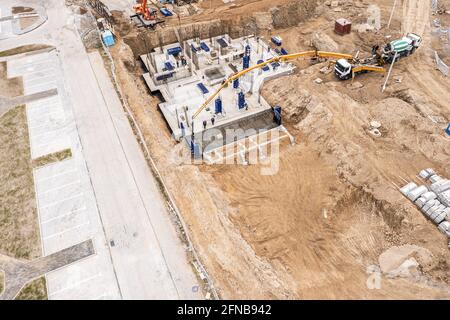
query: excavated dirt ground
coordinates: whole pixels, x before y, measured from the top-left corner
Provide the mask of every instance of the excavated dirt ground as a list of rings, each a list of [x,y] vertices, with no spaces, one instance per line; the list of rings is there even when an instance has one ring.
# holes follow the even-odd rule
[[[355,24],[365,22],[368,1],[339,1],[342,11],[338,12],[326,5],[315,6],[315,2],[281,0],[244,2],[237,0],[235,7],[228,7],[215,0],[210,11],[208,1],[203,2],[204,12],[190,19],[184,18],[181,23],[220,18],[224,30],[239,32],[248,19],[253,20],[260,35],[281,34],[288,51],[293,52],[308,48],[313,33],[319,30],[335,41],[340,52],[353,53],[358,49],[367,54],[373,44],[386,42],[385,35],[397,37],[406,32],[416,32],[424,37],[423,45],[414,55],[396,64],[386,93],[379,92],[385,78],[378,74],[359,75],[354,84],[337,81],[333,75],[319,72],[327,63],[310,66],[308,62],[296,62],[300,70],[293,75],[266,83],[263,94],[269,102],[283,106],[285,125],[296,138],[297,144],[280,146],[279,173],[269,176],[260,175],[262,165],[244,166],[226,166],[186,165],[179,160],[186,148],[172,139],[162,116],[157,108],[158,98],[150,95],[141,77],[142,70],[135,57],[144,50],[137,31],[115,14],[120,23],[118,43],[112,49],[122,90],[141,127],[153,156],[189,227],[191,236],[222,298],[331,298],[344,299],[385,298],[389,299],[450,298],[450,255],[445,238],[396,188],[410,180],[423,168],[432,167],[444,176],[450,177],[450,139],[442,132],[450,118],[450,82],[435,69],[433,59],[430,1],[414,0],[401,1],[389,30],[359,34],[355,30],[351,35],[340,37],[332,32],[335,17],[351,18]],[[428,249],[432,257],[430,265],[420,267],[421,277],[391,278],[383,276],[380,289],[369,290],[366,283],[368,277],[367,268],[378,264],[378,257],[390,247],[411,244]],[[383,27],[389,17],[392,0],[369,1],[380,5]],[[285,12],[287,6],[296,6],[293,16],[287,13],[284,26],[269,9],[278,5],[278,11]],[[374,138],[367,132],[371,120],[381,121],[381,138]],[[314,81],[318,76],[324,81],[320,85]],[[314,3],[315,13],[309,11],[310,4]],[[304,12],[310,12],[308,20]]]

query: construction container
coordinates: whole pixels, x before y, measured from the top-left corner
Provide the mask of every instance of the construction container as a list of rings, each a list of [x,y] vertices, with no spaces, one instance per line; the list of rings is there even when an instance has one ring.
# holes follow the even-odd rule
[[[114,37],[111,31],[109,30],[107,30],[102,33],[102,40],[105,45],[109,47],[115,44]]]
[[[341,35],[350,34],[351,30],[352,23],[348,20],[343,18],[339,19],[338,18],[335,22],[335,30],[334,28],[335,33]]]

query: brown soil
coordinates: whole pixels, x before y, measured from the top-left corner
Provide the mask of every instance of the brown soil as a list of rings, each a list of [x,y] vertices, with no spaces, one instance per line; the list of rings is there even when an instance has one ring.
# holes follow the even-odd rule
[[[419,0],[406,0],[397,10],[390,31],[371,32],[340,37],[332,32],[334,17],[344,16],[364,21],[365,7],[359,8],[347,0],[346,11],[337,12],[326,6],[319,6],[309,20],[296,26],[284,25],[271,32],[282,35],[287,49],[293,52],[308,48],[312,34],[318,30],[325,33],[339,44],[339,50],[353,54],[358,49],[367,54],[373,44],[386,42],[384,36],[413,32],[423,35],[424,43],[415,55],[397,63],[386,93],[379,92],[385,78],[376,74],[360,75],[357,80],[363,84],[363,88],[354,90],[348,87],[349,82],[338,82],[332,74],[325,75],[319,71],[325,64],[311,66],[306,62],[296,62],[301,70],[292,76],[267,83],[262,93],[271,104],[279,104],[283,107],[285,125],[296,138],[296,146],[282,146],[280,150],[279,171],[273,176],[260,175],[262,166],[230,166],[182,165],[177,159],[185,145],[175,143],[157,107],[158,100],[150,95],[140,76],[142,71],[134,59],[145,48],[134,29],[121,24],[122,36],[131,49],[119,37],[117,45],[112,49],[122,90],[140,125],[153,156],[187,223],[193,240],[206,267],[223,298],[332,298],[345,299],[385,298],[389,299],[450,298],[448,268],[450,260],[446,239],[414,206],[399,193],[398,186],[414,179],[420,169],[431,167],[450,178],[450,153],[443,129],[450,120],[450,83],[434,67],[432,58],[429,2]],[[378,256],[390,247],[409,243],[426,248],[433,253],[433,267],[422,271],[429,282],[407,279],[383,279],[381,290],[368,290],[366,267],[378,264]],[[200,21],[220,16],[223,29],[229,31],[231,23],[235,21],[237,33],[246,21],[275,5],[286,6],[288,1],[263,1],[229,7],[213,1],[214,12],[206,18],[207,11],[184,21]],[[381,121],[382,138],[374,138],[367,132],[370,120]],[[388,20],[392,1],[378,0],[384,22]],[[158,36],[169,40],[169,31],[163,30]],[[325,81],[320,85],[313,82],[318,76]],[[231,22],[226,22],[223,17],[229,13]],[[279,24],[271,15],[272,27]],[[398,83],[394,82],[395,77],[403,79]],[[158,38],[157,32],[150,37]]]

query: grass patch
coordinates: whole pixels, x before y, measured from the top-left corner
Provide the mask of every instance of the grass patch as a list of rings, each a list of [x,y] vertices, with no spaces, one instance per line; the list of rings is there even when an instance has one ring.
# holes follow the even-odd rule
[[[10,49],[2,51],[0,51],[0,57],[5,57],[29,52],[44,49],[50,48],[53,46],[41,44],[33,44],[31,45],[25,45]]]
[[[31,260],[41,256],[41,247],[37,212],[35,199],[35,195],[29,139],[25,106],[16,106],[0,117],[0,253],[20,259]],[[32,293],[37,295],[33,299],[40,299],[46,295],[45,278],[35,281],[25,288],[24,297],[31,297]]]
[[[48,164],[64,160],[73,156],[70,148],[61,151],[46,155],[33,160],[33,167],[35,168],[44,166]]]
[[[16,300],[48,300],[47,293],[46,282],[44,277],[39,277],[41,278],[36,279],[29,283],[23,288],[15,299]]]
[[[7,79],[7,66],[6,62],[0,62],[0,96],[8,98],[16,97],[17,96],[23,95],[23,84],[22,77],[18,77]]]

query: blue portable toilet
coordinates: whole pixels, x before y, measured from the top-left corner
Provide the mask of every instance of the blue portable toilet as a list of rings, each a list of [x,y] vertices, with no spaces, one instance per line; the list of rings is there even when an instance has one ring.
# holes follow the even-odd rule
[[[222,101],[220,97],[218,97],[215,101],[215,114],[223,113],[222,112]]]
[[[279,125],[281,125],[282,121],[281,114],[281,108],[280,106],[276,106],[273,108],[274,116],[274,121]]]
[[[102,40],[103,42],[107,47],[112,46],[115,44],[114,36],[110,30],[105,30],[102,34]]]
[[[450,124],[449,122],[447,129],[445,130],[448,135],[450,135]]]

